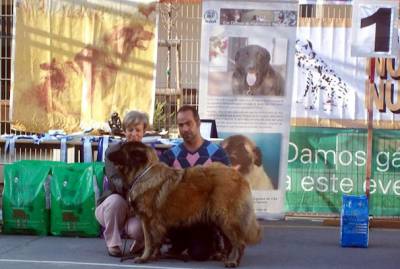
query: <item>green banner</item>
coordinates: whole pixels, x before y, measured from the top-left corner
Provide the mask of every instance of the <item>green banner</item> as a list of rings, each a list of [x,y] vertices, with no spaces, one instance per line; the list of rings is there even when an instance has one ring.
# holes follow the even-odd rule
[[[363,129],[310,128],[300,127],[291,129],[288,162],[288,175],[286,185],[286,212],[340,213],[341,199],[343,194],[364,194],[366,187],[365,181],[367,158],[367,131]],[[370,188],[370,214],[377,216],[400,216],[400,142],[400,131],[390,130],[374,130],[373,135],[372,169]]]

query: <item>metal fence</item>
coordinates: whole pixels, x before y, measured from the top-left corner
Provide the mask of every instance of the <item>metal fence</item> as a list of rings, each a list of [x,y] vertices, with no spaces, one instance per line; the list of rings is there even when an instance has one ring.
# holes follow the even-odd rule
[[[11,79],[11,48],[12,36],[13,14],[13,0],[2,0],[0,9],[1,35],[1,53],[0,57],[1,61],[0,70],[1,75],[0,94],[0,134],[11,133],[9,118],[9,110]]]
[[[157,61],[156,84],[156,109],[162,109],[162,117],[156,117],[153,127],[158,128],[162,127],[168,129],[176,127],[176,112],[178,107],[183,104],[198,105],[199,74],[200,60],[201,13],[201,1],[181,1],[175,0],[160,4],[159,35],[159,44]],[[175,44],[169,47],[162,45],[169,42]]]

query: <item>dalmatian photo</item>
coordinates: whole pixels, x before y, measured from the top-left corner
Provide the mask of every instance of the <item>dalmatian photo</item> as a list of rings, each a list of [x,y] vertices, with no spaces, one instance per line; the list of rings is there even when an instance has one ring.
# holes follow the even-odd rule
[[[282,75],[271,66],[271,54],[267,49],[258,45],[248,45],[241,48],[235,53],[235,64],[234,71],[232,75],[232,90],[234,95],[253,95],[276,96],[284,96],[284,86],[285,84]]]
[[[297,103],[303,103],[306,110],[313,110],[318,109],[321,99],[322,101],[324,111],[333,110],[333,108],[340,109],[346,108],[348,105],[349,87],[337,73],[329,66],[325,62],[313,49],[311,41],[301,39],[296,40],[295,51],[296,62],[297,66],[306,77],[306,84],[302,92],[301,98],[297,100]]]

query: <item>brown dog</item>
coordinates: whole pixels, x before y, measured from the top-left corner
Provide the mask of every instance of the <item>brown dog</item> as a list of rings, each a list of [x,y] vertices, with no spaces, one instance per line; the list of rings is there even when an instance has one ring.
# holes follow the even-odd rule
[[[153,150],[141,143],[135,142],[130,142],[123,145],[120,150],[109,154],[109,160],[116,164],[121,174],[130,186],[129,199],[131,205],[141,219],[145,240],[145,248],[142,256],[135,259],[135,262],[146,262],[152,257],[157,257],[165,235],[168,229],[173,227],[190,225],[199,222],[210,222],[216,224],[229,242],[228,253],[225,263],[226,267],[238,267],[246,245],[258,243],[261,239],[261,229],[255,216],[250,188],[246,180],[234,169],[218,163],[214,163],[208,166],[198,166],[181,170],[171,168],[159,162]]]
[[[235,59],[235,68],[232,77],[232,90],[234,95],[254,95],[277,96],[284,96],[284,81],[282,77],[270,64],[271,56],[267,49],[257,45],[248,45],[248,46],[241,48],[236,52]]]
[[[274,187],[270,178],[265,171],[263,166],[262,159],[262,153],[255,143],[247,137],[243,135],[234,135],[227,138],[221,142],[221,145],[231,160],[232,166],[236,168],[248,181],[252,190],[273,190]]]

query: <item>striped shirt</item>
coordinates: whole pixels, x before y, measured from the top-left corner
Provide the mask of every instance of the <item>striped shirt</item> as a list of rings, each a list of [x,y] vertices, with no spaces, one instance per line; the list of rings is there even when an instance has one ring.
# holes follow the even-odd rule
[[[170,149],[166,151],[160,156],[160,160],[170,166],[178,169],[183,168],[192,167],[198,165],[207,165],[213,162],[220,162],[227,165],[230,165],[230,161],[222,147],[207,140],[204,141],[200,148],[196,152],[191,152],[187,150],[183,143],[177,145]]]

